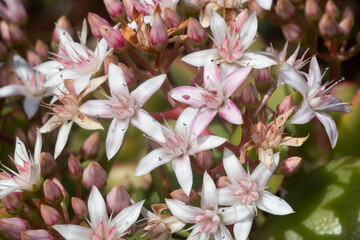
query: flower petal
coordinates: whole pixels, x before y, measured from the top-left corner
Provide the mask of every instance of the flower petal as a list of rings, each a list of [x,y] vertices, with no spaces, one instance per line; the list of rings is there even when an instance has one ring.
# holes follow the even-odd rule
[[[203,108],[202,108],[196,116],[191,126],[191,133],[195,135],[196,136],[200,135],[209,124],[215,116],[217,112],[217,109]]]
[[[321,85],[321,74],[319,65],[317,61],[316,57],[313,56],[310,62],[309,73],[309,74],[307,78],[307,84],[310,90],[316,88]]]
[[[251,67],[243,67],[241,68],[236,70],[231,73],[224,79],[222,84],[223,86],[223,92],[225,97],[227,98],[231,96],[238,88],[244,81],[247,77],[251,70]]]
[[[181,60],[191,65],[199,67],[205,65],[208,55],[213,55],[215,59],[216,58],[218,57],[218,49],[216,48],[212,48],[214,49],[208,49],[194,52],[183,57]]]
[[[70,132],[73,122],[74,121],[68,121],[64,122],[60,129],[58,133],[57,139],[55,147],[54,158],[56,159],[62,151],[68,139],[68,136]]]
[[[66,240],[87,240],[91,239],[92,230],[89,228],[72,224],[59,224],[52,226],[55,230],[61,234]]]
[[[108,78],[111,94],[113,97],[113,93],[119,94],[123,96],[129,96],[128,86],[127,85],[122,71],[121,68],[116,65],[112,63],[110,63],[108,70]]]
[[[239,162],[238,158],[234,155],[232,151],[226,148],[224,148],[223,161],[223,165],[227,175],[229,179],[232,184],[236,184],[240,182],[241,181],[246,180],[248,176],[247,172],[246,172]]]
[[[338,132],[337,127],[335,122],[331,117],[331,116],[326,113],[319,112],[315,112],[316,116],[320,121],[323,125],[326,131],[330,141],[332,148],[334,148],[336,144],[338,136]]]
[[[221,145],[222,144],[227,141],[227,139],[220,137],[212,135],[201,135],[197,137],[197,139],[192,141],[190,146],[189,147],[188,151],[190,155],[196,154],[196,153],[207,150],[212,149]]]
[[[90,79],[93,73],[92,72],[84,76],[79,77],[74,80],[74,86],[75,92],[79,95],[88,85],[90,81]]]
[[[311,108],[306,100],[304,100],[302,104],[298,109],[294,115],[291,120],[291,123],[296,124],[303,124],[308,122],[312,120],[315,116],[315,111],[312,109]]]
[[[214,239],[215,240],[224,240],[229,239],[229,240],[233,239],[230,232],[229,231],[225,226],[224,224],[220,223],[219,222],[219,227],[217,232],[213,235]]]
[[[162,148],[158,148],[160,149],[155,149],[149,153],[144,157],[141,159],[135,171],[134,175],[136,176],[140,176],[150,172],[151,171],[157,167],[168,162],[174,158],[165,154]]]
[[[84,98],[86,95],[92,92],[96,89],[109,78],[108,77],[106,74],[105,76],[101,76],[96,78],[91,79],[85,89],[81,93],[79,97],[80,97],[80,99]]]
[[[234,189],[233,189],[229,187],[218,188],[218,199],[219,205],[226,206],[231,206],[237,203],[238,201],[238,200],[234,195]]]
[[[253,221],[253,217],[250,217],[246,219],[235,224],[233,230],[235,237],[236,240],[246,240],[251,230]],[[253,216],[255,216],[254,214]]]
[[[128,127],[129,122],[129,118],[120,120],[116,116],[112,121],[109,127],[106,140],[106,153],[108,160],[109,160],[114,157],[114,156],[118,151],[120,148],[126,131]]]
[[[108,216],[105,202],[102,195],[101,194],[98,189],[94,184],[92,188],[91,192],[89,196],[87,206],[88,204],[88,208],[90,219],[91,225],[97,228],[104,219],[105,224],[108,220]]]
[[[218,89],[221,84],[218,71],[217,64],[214,57],[211,54],[207,56],[207,58],[206,62],[204,66],[204,73],[203,77],[204,81],[204,88],[207,89]]]
[[[241,28],[240,31],[240,39],[244,50],[246,49],[252,44],[255,37],[257,33],[258,24],[256,14],[256,12],[253,12],[245,22]]]
[[[124,235],[125,231],[130,228],[133,223],[137,220],[140,214],[143,205],[145,200],[143,200],[139,202],[127,207],[120,212],[113,220],[116,224],[116,236],[120,236]]]
[[[110,118],[114,117],[114,115],[111,106],[111,101],[107,100],[90,100],[81,105],[79,109],[79,110],[86,115],[93,117],[106,118]]]
[[[12,96],[21,95],[27,95],[25,86],[21,85],[8,85],[1,88],[0,89],[0,98],[4,98]]]
[[[219,213],[221,216],[222,222],[226,225],[231,225],[240,221],[242,221],[248,218],[252,218],[254,212],[253,208],[248,206],[237,204],[231,207],[221,208],[219,209]]]
[[[24,144],[17,136],[16,141],[16,143],[14,157],[15,163],[21,166],[25,166],[24,165],[23,161],[30,163],[30,159],[28,155],[28,153]]]
[[[178,218],[182,221],[186,223],[194,223],[195,218],[203,213],[203,210],[197,207],[191,206],[184,203],[178,200],[172,199],[165,199],[166,203],[172,214]]]
[[[180,185],[182,189],[186,195],[189,195],[192,187],[193,181],[193,177],[192,170],[189,156],[186,154],[184,154],[180,157],[176,157],[178,158],[173,159],[172,164],[175,174]]]
[[[37,129],[37,136],[35,144],[34,153],[34,163],[40,166],[40,159],[42,144],[42,139],[41,134],[39,129]]]
[[[295,71],[293,70],[281,70],[283,71],[279,71],[279,75],[284,82],[292,87],[298,91],[304,97],[306,97],[309,90],[307,85],[305,81],[301,75]]]
[[[131,119],[131,124],[143,132],[147,135],[159,142],[165,142],[165,138],[162,131],[162,125],[153,118],[144,110],[139,108],[136,112],[136,113]]]
[[[82,128],[84,129],[91,130],[104,130],[104,129],[100,123],[94,120],[79,112],[74,118],[73,116],[73,121]]]
[[[243,123],[243,119],[240,111],[233,101],[229,99],[227,99],[220,108],[219,111],[219,115],[229,122],[235,124],[240,125]]]
[[[24,102],[24,110],[28,118],[29,119],[30,119],[34,116],[37,111],[39,107],[40,101],[41,103],[42,98],[41,96],[39,97],[26,96]]]
[[[27,82],[31,72],[31,69],[29,65],[23,58],[18,55],[14,55],[13,58],[13,67],[19,77],[23,83]]]
[[[184,133],[183,136],[190,136],[191,125],[198,112],[199,109],[197,108],[189,107],[183,110],[183,111],[178,118],[175,126],[175,130],[180,133]]]
[[[205,170],[205,172],[203,178],[203,182],[201,194],[201,208],[204,209],[213,210],[217,210],[218,208],[217,194],[216,187],[213,180]]]
[[[43,63],[42,63],[34,67],[33,69],[40,72],[41,73],[46,76],[50,76],[51,75],[59,72],[60,70],[61,69],[65,67],[60,63],[57,61],[48,61]]]
[[[203,93],[204,95],[206,91],[202,88],[198,87],[186,86],[181,86],[183,87],[178,87],[172,90],[168,93],[172,98],[180,102],[182,102],[190,105],[194,107],[200,107],[206,103],[205,99],[203,97]]]
[[[264,187],[267,185],[270,179],[277,167],[279,163],[279,152],[272,155],[273,162],[270,167],[270,169],[268,169],[261,161],[251,174],[250,178],[252,182],[253,181],[256,182],[259,188]]]
[[[98,62],[102,62],[102,61],[109,52],[110,51],[107,51],[109,46],[108,45],[105,39],[101,39],[97,45],[94,51],[94,53],[101,61]]]
[[[256,2],[258,3],[260,7],[266,10],[270,10],[272,5],[272,0],[257,0]]]
[[[277,62],[271,58],[263,54],[258,52],[246,51],[240,59],[236,61],[237,64],[241,66],[249,66],[256,69],[260,69],[268,67],[277,64]]]
[[[227,36],[229,39],[231,35],[224,19],[215,11],[211,11],[210,14],[210,26],[214,39],[216,45],[221,46],[224,41],[226,36]]]
[[[136,88],[136,89],[131,92],[130,96],[134,99],[136,104],[139,104],[140,107],[144,105],[153,94],[159,90],[165,80],[166,76],[166,74],[162,74],[162,75],[157,76],[147,80]]]
[[[260,193],[260,197],[258,201],[257,202],[257,206],[262,210],[269,213],[276,215],[286,215],[294,212],[290,205],[284,200],[280,198],[265,190],[262,190],[258,193]]]
[[[41,134],[42,133],[46,133],[50,132],[62,124],[65,121],[60,121],[60,119],[56,116],[51,117],[40,129]]]

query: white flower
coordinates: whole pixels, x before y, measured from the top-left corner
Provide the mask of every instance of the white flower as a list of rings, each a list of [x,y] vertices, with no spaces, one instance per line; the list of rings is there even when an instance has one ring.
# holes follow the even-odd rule
[[[108,217],[106,206],[105,202],[101,194],[97,188],[93,185],[88,201],[88,207],[90,219],[89,222],[90,228],[82,226],[71,224],[57,224],[52,227],[63,236],[67,240],[120,240],[124,239],[123,236],[127,234],[126,230],[136,221],[140,213],[144,200],[128,207],[124,209],[116,216],[112,219]]]

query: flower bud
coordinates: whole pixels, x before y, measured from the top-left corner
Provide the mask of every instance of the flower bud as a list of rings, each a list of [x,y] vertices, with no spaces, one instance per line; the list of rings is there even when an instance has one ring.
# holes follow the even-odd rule
[[[164,15],[165,25],[167,29],[178,27],[182,22],[182,20],[178,13],[170,8],[166,7],[164,11]]]
[[[257,2],[258,1],[248,1],[248,6],[251,11],[252,12],[256,12],[257,17],[260,18],[264,17],[264,16],[266,12]]]
[[[319,31],[322,36],[329,39],[335,37],[338,33],[338,25],[334,18],[327,14],[324,14],[321,18],[318,25]]]
[[[207,169],[213,165],[214,163],[214,159],[213,152],[210,150],[205,150],[207,151],[202,151],[197,154],[197,164],[201,167],[205,169]]]
[[[170,196],[174,199],[180,200],[186,204],[190,204],[194,203],[195,198],[196,194],[195,194],[194,190],[191,190],[189,194],[190,195],[186,195],[182,189],[178,189],[170,193]]]
[[[51,235],[49,231],[42,229],[38,229],[40,230],[28,230],[21,232],[21,240],[52,240],[54,239],[52,235]]]
[[[122,211],[122,210],[130,205],[130,196],[127,191],[125,187],[120,185],[116,185],[118,186],[113,187],[106,197],[106,202],[109,212],[114,212],[115,216],[116,215]]]
[[[240,100],[241,98],[242,103],[246,106],[252,106],[258,102],[258,92],[256,88],[253,84],[250,83],[246,85],[245,86],[242,90]]]
[[[285,38],[290,42],[295,42],[300,40],[302,36],[302,32],[300,28],[296,25],[292,23],[281,26],[283,27],[282,28],[282,31]]]
[[[55,170],[57,166],[57,163],[54,158],[52,154],[48,152],[42,152],[40,156],[40,158],[41,174],[45,177],[46,177],[52,174]]]
[[[68,161],[68,171],[69,177],[71,180],[76,182],[81,180],[83,170],[80,162],[76,156],[72,154],[70,154]]]
[[[120,30],[112,28],[110,25],[110,27],[105,25],[100,25],[98,26],[100,33],[100,35],[105,39],[108,44],[110,48],[112,48],[116,51],[121,50],[126,47],[126,40],[123,36]]]
[[[43,204],[42,205],[41,203],[40,208],[41,215],[46,225],[51,226],[55,224],[60,223],[61,217],[60,213],[54,208],[50,206]]]
[[[13,215],[20,215],[23,210],[24,206],[23,202],[13,193],[10,193],[1,199],[2,202],[5,207],[7,212]]]
[[[246,21],[248,19],[249,15],[248,9],[246,9],[244,10],[238,14],[232,22],[231,25],[231,29],[235,30],[234,31],[234,32],[239,33],[243,25]]]
[[[118,65],[121,69],[123,73],[126,83],[129,86],[131,86],[135,81],[136,80],[135,75],[133,71],[131,71],[131,69],[124,64],[122,63],[118,63]]]
[[[301,166],[302,158],[298,157],[291,157],[287,159],[281,164],[282,171],[283,170],[286,175],[292,175],[296,173],[300,168]]]
[[[0,28],[1,36],[4,41],[7,45],[11,45],[12,44],[12,40],[11,37],[9,24],[5,21],[1,21],[0,24]]]
[[[342,15],[342,19],[349,18],[353,21],[354,21],[354,13],[352,9],[351,8],[347,6],[346,8],[345,6],[345,8]]]
[[[35,52],[39,55],[41,59],[45,59],[48,55],[49,48],[48,47],[46,43],[39,39],[39,40],[36,41],[35,48]]]
[[[327,14],[335,18],[337,18],[339,15],[339,10],[335,3],[331,0],[328,0],[326,4],[325,9],[326,14]]]
[[[28,50],[27,53],[27,60],[30,66],[33,67],[40,64],[42,62],[38,54],[30,50]]]
[[[101,33],[99,27],[101,25],[107,26],[108,28],[112,28],[111,24],[105,19],[94,13],[90,12],[89,12],[87,17],[90,27],[92,33],[94,37],[99,38],[101,37]]]
[[[85,169],[83,173],[82,182],[82,183],[87,189],[91,190],[92,186],[94,185],[99,189],[101,189],[106,183],[106,181],[107,175],[105,171],[98,162],[91,162]]]
[[[71,36],[73,31],[70,21],[67,18],[67,17],[63,15],[57,20],[56,25],[62,28],[67,31]],[[54,28],[52,36],[53,41],[58,42],[59,42],[59,38],[58,33],[56,28]]]
[[[294,108],[294,100],[292,96],[290,95],[289,95],[285,97],[277,107],[277,114],[280,115],[285,113],[291,109],[293,106]]]
[[[344,37],[349,36],[350,33],[353,26],[353,22],[350,18],[346,18],[344,19],[340,22],[338,26],[339,26],[339,30],[340,34],[342,34]]]
[[[96,157],[99,151],[99,145],[101,140],[100,133],[98,132],[94,132],[96,133],[92,133],[87,139],[86,138],[82,146],[81,151],[83,155],[90,158],[92,157]]]
[[[262,68],[264,69],[260,69],[256,70],[255,77],[254,79],[257,90],[261,93],[265,93],[268,90],[272,83],[272,78],[270,72],[268,68]]]
[[[13,23],[10,23],[9,25],[9,29],[12,41],[15,43],[18,43],[22,41],[24,37],[24,36],[23,32],[19,26]]]
[[[119,0],[104,0],[104,4],[106,8],[109,15],[113,21],[118,22],[124,17],[125,13],[125,11],[123,3]]]
[[[221,188],[229,186],[230,181],[228,177],[226,176],[221,176],[218,180],[216,185],[217,185],[218,188]]]
[[[67,198],[65,197],[69,195],[68,194],[66,190],[61,183],[57,178],[53,178],[52,180],[59,188],[64,198]]]
[[[193,44],[198,45],[204,44],[207,38],[207,34],[206,32],[199,22],[194,18],[189,18],[189,20],[187,28],[187,32],[188,38]]]
[[[0,230],[5,237],[9,239],[16,240],[20,240],[21,238],[21,232],[29,229],[27,222],[22,219],[18,217],[13,217],[15,218],[1,218],[0,221]]]
[[[27,16],[26,11],[21,1],[22,0],[5,0],[0,2],[0,17],[8,22],[11,22],[19,24],[23,23],[26,20]]]
[[[82,218],[86,216],[87,212],[87,207],[85,202],[81,199],[76,197],[72,197],[71,200],[71,204],[75,214],[77,216],[80,218]]]
[[[47,203],[52,204],[56,204],[61,202],[63,198],[61,191],[61,189],[52,181],[48,179],[46,179],[43,184],[43,188],[44,198]]]
[[[291,18],[295,15],[295,8],[293,4],[288,0],[278,0],[276,5],[275,7],[275,11],[278,17],[279,17],[284,20],[287,20]]]
[[[158,51],[161,51],[167,45],[168,37],[167,30],[161,17],[159,13],[158,12],[154,14],[153,20],[153,24],[150,31],[149,36],[150,42],[154,48]]]
[[[306,17],[310,20],[315,20],[319,19],[321,14],[321,10],[316,0],[306,0],[305,7],[305,13]]]

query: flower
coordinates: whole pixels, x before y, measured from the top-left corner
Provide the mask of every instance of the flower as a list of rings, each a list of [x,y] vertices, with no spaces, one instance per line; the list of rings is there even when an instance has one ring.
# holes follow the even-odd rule
[[[28,155],[27,149],[22,141],[18,138],[16,138],[16,143],[14,157],[13,161],[18,171],[16,172],[7,167],[3,165],[4,168],[14,175],[12,176],[4,172],[4,176],[0,182],[0,199],[12,192],[26,191],[31,192],[39,190],[41,186],[43,179],[41,175],[40,162],[40,157],[42,142],[40,131],[38,129],[34,153],[34,157]],[[7,180],[5,176],[9,176]]]
[[[89,217],[91,218],[88,221],[90,228],[82,226],[71,224],[57,224],[52,227],[63,236],[67,240],[84,240],[103,239],[110,240],[114,239],[119,240],[126,239],[122,237],[127,233],[127,229],[136,221],[140,213],[144,201],[139,202],[124,209],[112,219],[111,216],[109,219],[107,212],[105,202],[101,194],[97,188],[93,185],[88,201]]]
[[[27,116],[30,120],[34,116],[38,109],[40,103],[43,97],[50,95],[50,94],[43,86],[45,79],[43,75],[37,72],[32,71],[29,65],[23,58],[18,55],[14,55],[13,60],[13,65],[14,69],[22,83],[22,85],[8,85],[0,88],[0,98],[2,98],[17,95],[21,95],[25,96],[24,105],[24,109]]]
[[[135,171],[135,176],[143,175],[151,171],[157,167],[166,163],[172,160],[172,165],[178,181],[185,194],[189,195],[192,187],[193,179],[190,161],[190,155],[196,154],[196,153],[216,147],[224,143],[226,139],[221,137],[206,135],[198,136],[190,132],[191,128],[195,129],[199,126],[193,124],[194,119],[198,111],[197,109],[190,107],[183,110],[176,123],[175,129],[163,127],[162,130],[165,138],[165,142],[159,142],[160,148],[155,149],[143,158],[140,161]]]
[[[218,197],[216,187],[213,181],[206,171],[203,178],[203,183],[201,195],[201,208],[196,207],[184,204],[184,203],[178,200],[166,199],[166,203],[173,214],[175,216],[185,223],[196,223],[192,228],[193,229],[188,239],[196,240],[197,239],[209,239],[211,234],[215,240],[232,239],[231,234],[225,225],[242,224],[240,223],[251,216],[251,211],[243,206],[239,206],[236,208],[218,208]],[[242,229],[238,228],[234,228],[234,233],[237,238],[241,233]]]
[[[322,77],[317,59],[314,57],[311,59],[309,73],[310,74],[306,75],[307,81],[298,73],[292,70],[285,70],[280,72],[280,76],[284,82],[288,84],[295,89],[300,92],[304,99],[301,105],[292,118],[291,123],[298,124],[303,124],[308,122],[316,116],[324,126],[331,143],[333,149],[336,144],[338,136],[338,132],[335,121],[326,112],[338,112],[347,113],[351,112],[350,108],[347,105],[349,104],[344,102],[328,93],[339,82],[328,82],[321,86],[321,81]]]
[[[95,50],[93,51],[86,46],[87,27],[86,20],[84,20],[82,30],[80,37],[80,43],[75,42],[66,30],[56,25],[56,29],[59,37],[60,43],[58,52],[53,54],[57,58],[54,60],[45,62],[39,65],[34,68],[46,76],[46,81],[44,84],[45,87],[53,87],[60,86],[60,90],[65,78],[66,79],[73,79],[75,91],[78,95],[87,87],[92,76],[99,71],[104,60],[105,56],[109,54],[108,45],[104,39],[100,40]]]
[[[176,100],[185,103],[189,104],[194,107],[201,109],[197,116],[195,117],[194,124],[191,130],[195,135],[198,135],[205,129],[215,116],[217,112],[227,121],[234,124],[242,124],[243,122],[241,112],[230,98],[233,93],[247,77],[251,69],[250,67],[245,67],[238,69],[227,75],[225,79],[221,81],[214,58],[210,54],[207,58],[204,68],[204,88],[187,86],[178,87],[169,92],[169,95]]]
[[[91,100],[85,103],[80,107],[80,111],[85,114],[90,116],[94,116],[102,118],[113,118],[109,128],[106,140],[106,152],[108,159],[111,159],[118,151],[121,146],[124,136],[129,124],[130,123],[151,137],[161,142],[166,141],[161,130],[161,125],[149,115],[146,111],[141,108],[152,95],[160,88],[166,77],[165,74],[152,78],[146,81],[129,94],[129,91],[121,68],[111,63],[109,66],[109,84],[111,93],[111,97],[107,96],[108,100]]]

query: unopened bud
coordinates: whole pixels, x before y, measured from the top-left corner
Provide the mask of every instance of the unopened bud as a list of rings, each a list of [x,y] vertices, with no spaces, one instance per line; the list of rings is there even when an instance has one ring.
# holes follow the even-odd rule
[[[136,79],[135,76],[134,72],[128,67],[124,64],[123,63],[119,63],[118,65],[121,69],[122,71],[127,85],[130,86],[134,83]]]
[[[300,40],[302,36],[302,32],[299,26],[296,25],[292,23],[281,26],[283,27],[282,28],[282,31],[285,38],[290,42],[295,42]]]
[[[30,50],[28,50],[27,53],[27,60],[30,66],[33,67],[40,64],[42,62],[38,54]]]
[[[306,0],[305,7],[305,13],[306,17],[310,20],[316,20],[320,18],[321,14],[321,10],[318,3],[317,4],[317,0]]]
[[[264,69],[260,69],[256,70],[255,77],[254,79],[257,90],[261,93],[265,93],[273,83],[272,82],[272,77],[268,68],[262,68]]]
[[[226,176],[221,176],[218,180],[216,185],[217,185],[218,188],[221,188],[229,186],[230,181],[228,177]]]
[[[81,149],[82,154],[87,157],[96,157],[99,151],[99,146],[101,139],[99,131],[94,133],[92,133],[84,142]]]
[[[181,24],[182,20],[178,13],[170,8],[166,7],[164,11],[164,16],[165,24],[167,29],[178,27]]]
[[[281,164],[282,171],[283,170],[286,175],[292,175],[296,173],[300,168],[301,166],[302,158],[298,157],[291,157],[287,159]]]
[[[26,11],[21,1],[22,0],[6,0],[0,2],[0,17],[8,22],[11,22],[19,24],[23,23],[26,20],[27,16]]]
[[[56,24],[57,26],[62,28],[67,31],[71,36],[73,31],[70,21],[67,18],[67,17],[63,15],[57,20]],[[58,33],[56,28],[55,28],[52,35],[53,41],[58,42],[59,42],[59,38]]]
[[[168,38],[167,30],[161,17],[159,13],[155,13],[154,17],[153,18],[153,24],[150,31],[149,36],[150,42],[154,48],[158,51],[162,51],[167,44]]]
[[[113,187],[111,191],[107,194],[106,198],[106,202],[109,212],[114,212],[114,215],[116,215],[122,211],[122,210],[130,205],[130,196],[127,191],[125,187],[120,185],[116,185],[118,186]]]
[[[61,217],[60,213],[54,208],[50,206],[43,204],[41,206],[40,204],[40,209],[41,215],[46,225],[51,226],[55,224],[60,223]]]
[[[258,92],[256,88],[253,84],[249,83],[250,84],[245,85],[241,93],[241,99],[242,103],[246,106],[251,106],[255,105],[258,101]]]
[[[1,36],[4,41],[7,45],[11,45],[12,44],[12,40],[11,37],[9,24],[5,21],[1,21],[0,24],[0,28]]]
[[[106,8],[109,15],[113,21],[118,22],[124,17],[125,13],[125,11],[123,3],[119,0],[104,0],[104,4]]]
[[[94,185],[99,189],[101,189],[106,183],[106,181],[107,175],[105,171],[98,162],[91,162],[85,169],[83,173],[82,182],[82,183],[87,189],[91,190],[93,185]]]
[[[199,22],[194,18],[189,18],[189,20],[187,28],[187,32],[188,38],[193,44],[198,45],[204,44],[207,38],[207,34],[206,32]]]
[[[294,108],[294,100],[292,96],[290,95],[289,95],[285,97],[280,103],[277,107],[277,114],[280,115],[285,113],[291,109],[293,106]]]
[[[52,180],[59,188],[61,192],[61,193],[65,199],[68,195],[68,194],[66,190],[61,183],[57,178],[53,178]]]
[[[77,182],[78,180],[79,182],[82,177],[82,174],[83,170],[80,162],[76,156],[72,154],[69,156],[68,163],[68,170],[69,178],[74,181]]]
[[[190,204],[194,203],[194,199],[196,195],[194,191],[195,190],[191,190],[189,194],[190,195],[186,195],[184,191],[182,189],[178,189],[170,193],[171,197],[174,199],[180,200],[186,204]]]
[[[238,14],[232,22],[231,24],[231,28],[235,31],[233,32],[239,33],[240,31],[240,30],[246,21],[248,19],[249,15],[248,9],[246,9],[244,10]]]
[[[51,235],[49,231],[42,229],[38,229],[40,230],[27,230],[22,232],[21,235],[21,240],[52,240],[54,239],[52,235]]]
[[[344,37],[349,36],[350,33],[353,26],[353,22],[350,18],[346,18],[342,20],[339,24],[339,29],[340,35],[341,33]]]
[[[338,25],[334,18],[331,16],[327,14],[324,14],[321,18],[318,25],[319,31],[322,36],[329,39],[335,37],[338,33]]]
[[[339,10],[335,3],[331,0],[328,0],[326,4],[325,9],[326,14],[327,14],[335,18],[337,18],[339,15]]]
[[[0,221],[0,231],[6,238],[16,240],[20,240],[21,238],[21,232],[29,229],[27,222],[22,219],[18,217],[13,217],[15,218],[1,218]]]
[[[248,1],[248,6],[251,11],[252,12],[256,12],[257,17],[260,18],[264,17],[265,13],[265,10],[256,2],[258,1]]]
[[[275,11],[278,17],[279,16],[281,19],[286,20],[287,20],[291,18],[295,15],[295,8],[293,4],[288,0],[278,0],[276,5],[275,7]]]
[[[205,150],[207,151],[202,151],[197,154],[197,164],[201,167],[205,169],[207,169],[213,165],[214,163],[214,159],[213,152],[210,150]]]
[[[40,156],[40,160],[41,172],[42,176],[46,177],[52,174],[55,170],[57,166],[57,163],[54,158],[52,154],[48,152],[42,152]]]
[[[43,188],[44,198],[47,203],[52,204],[56,204],[61,202],[63,198],[61,191],[61,189],[52,181],[48,179],[46,179],[43,184]]]
[[[35,52],[39,55],[41,59],[45,59],[48,55],[49,48],[48,47],[46,43],[39,39],[39,40],[36,41],[35,48]]]
[[[13,215],[20,215],[23,210],[24,206],[23,202],[13,193],[10,193],[1,199],[2,202],[5,207],[7,212]]]
[[[112,28],[111,24],[105,19],[94,13],[90,12],[89,12],[87,17],[90,27],[92,33],[94,37],[99,38],[101,37],[101,33],[99,27],[101,25],[109,27],[107,28]]]
[[[353,21],[354,19],[354,13],[352,9],[348,6],[346,7],[345,8],[342,15],[342,19],[349,18]]]
[[[74,211],[75,215],[81,218],[85,217],[87,213],[87,207],[85,202],[81,199],[76,197],[72,197],[71,200],[71,204]]]
[[[16,43],[20,43],[19,42],[23,41],[24,36],[23,32],[20,27],[16,24],[12,23],[10,23],[9,28],[12,41],[12,42]]]
[[[108,44],[110,48],[112,48],[116,51],[120,50],[124,48],[125,48],[126,44],[127,43],[120,30],[112,28],[111,26],[101,25],[98,26],[100,34],[104,39],[105,39]]]

